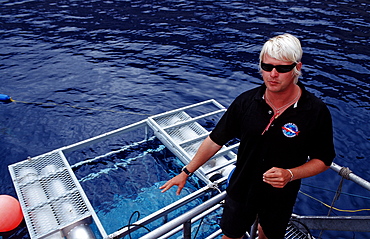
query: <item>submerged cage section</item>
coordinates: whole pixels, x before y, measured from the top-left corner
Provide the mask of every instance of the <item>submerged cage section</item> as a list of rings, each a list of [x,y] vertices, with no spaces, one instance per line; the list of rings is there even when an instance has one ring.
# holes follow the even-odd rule
[[[207,127],[209,122],[217,122],[218,120],[227,109],[214,100],[210,100],[154,116],[148,118],[148,125],[153,129],[154,133],[185,165],[189,163],[196,153],[202,142],[209,134],[212,127]],[[205,164],[198,169],[195,173],[201,180],[208,184],[215,178],[222,177],[227,177],[234,168],[234,164],[236,161],[236,150],[239,145],[240,144],[236,143],[229,146],[223,146],[221,150]]]
[[[49,153],[32,158],[23,161],[9,166],[9,170],[12,177],[15,188],[17,192],[24,216],[31,238],[63,238],[68,235],[72,235],[76,227],[82,228],[84,234],[89,236],[89,238],[95,238],[88,225],[91,221],[92,212],[90,204],[82,189],[74,175],[66,159],[61,151],[54,151]]]

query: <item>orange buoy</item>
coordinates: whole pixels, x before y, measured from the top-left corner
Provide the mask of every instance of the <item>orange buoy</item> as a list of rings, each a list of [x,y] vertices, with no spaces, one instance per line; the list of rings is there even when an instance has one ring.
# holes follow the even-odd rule
[[[11,196],[7,195],[0,195],[0,232],[6,232],[10,231],[14,229],[22,222],[23,218],[22,210],[21,209],[20,204],[17,199]]]

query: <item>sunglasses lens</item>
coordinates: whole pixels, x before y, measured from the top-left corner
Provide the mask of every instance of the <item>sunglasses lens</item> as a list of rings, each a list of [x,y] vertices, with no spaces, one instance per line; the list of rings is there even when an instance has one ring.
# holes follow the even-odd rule
[[[261,63],[261,68],[265,71],[269,72],[273,70],[274,66],[270,64]]]
[[[294,65],[279,65],[281,66],[276,66],[276,70],[280,73],[285,73],[290,71],[296,66]]]
[[[261,63],[261,68],[265,71],[269,72],[273,70],[273,68],[275,68],[277,72],[282,73],[286,73],[292,70],[296,65],[296,63],[294,63],[290,65],[276,65]]]

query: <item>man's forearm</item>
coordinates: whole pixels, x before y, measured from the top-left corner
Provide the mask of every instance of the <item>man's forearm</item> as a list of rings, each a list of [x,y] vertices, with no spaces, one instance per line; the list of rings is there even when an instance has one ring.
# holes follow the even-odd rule
[[[222,146],[219,145],[212,141],[209,136],[202,142],[202,143],[197,152],[193,158],[186,167],[190,172],[194,172],[195,171],[206,162],[220,150]]]
[[[266,171],[263,175],[263,181],[277,188],[283,188],[288,183],[293,180],[310,177],[318,174],[330,168],[324,164],[324,162],[318,159],[313,159],[300,166],[295,168],[287,169],[280,168],[274,167]]]
[[[194,172],[208,160],[222,147],[213,142],[208,136],[203,142],[199,148],[197,152],[193,158],[186,167],[187,170],[192,173]],[[175,185],[178,186],[176,193],[178,196],[181,192],[181,191],[185,184],[188,177],[188,176],[185,172],[181,172],[180,174],[172,178],[159,188],[162,189],[162,192],[165,192]]]
[[[306,178],[309,177],[314,176],[318,174],[327,170],[330,166],[324,165],[326,164],[322,161],[318,159],[313,159],[298,167],[290,169],[294,176],[293,175],[293,180],[298,179]]]

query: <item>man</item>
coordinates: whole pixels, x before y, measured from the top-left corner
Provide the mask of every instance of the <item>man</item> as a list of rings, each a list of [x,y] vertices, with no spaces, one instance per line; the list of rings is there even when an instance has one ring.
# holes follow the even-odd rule
[[[299,40],[290,34],[284,34],[272,38],[265,43],[260,54],[260,69],[264,84],[254,89],[244,92],[235,99],[209,136],[204,141],[191,161],[180,174],[170,180],[160,187],[163,193],[174,185],[178,185],[177,194],[179,194],[184,186],[189,173],[195,171],[217,152],[225,143],[234,138],[240,139],[240,143],[236,167],[229,184],[223,213],[220,225],[224,234],[223,238],[240,238],[248,231],[258,215],[259,221],[259,238],[278,239],[283,239],[290,218],[300,185],[300,179],[316,175],[328,169],[335,156],[333,141],[332,123],[330,112],[323,102],[307,91],[298,80],[302,66],[302,50]]]

